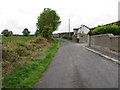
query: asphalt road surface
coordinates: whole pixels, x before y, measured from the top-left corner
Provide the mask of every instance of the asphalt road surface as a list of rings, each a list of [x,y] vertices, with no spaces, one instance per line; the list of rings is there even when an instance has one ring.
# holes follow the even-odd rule
[[[98,55],[94,53],[89,51],[84,48],[85,44],[81,44],[73,43],[65,40],[61,40],[60,38],[61,44],[61,45],[53,60],[51,64],[47,70],[43,75],[43,76],[38,82],[35,86],[35,88],[118,88],[118,64],[109,60],[105,59],[105,58]]]

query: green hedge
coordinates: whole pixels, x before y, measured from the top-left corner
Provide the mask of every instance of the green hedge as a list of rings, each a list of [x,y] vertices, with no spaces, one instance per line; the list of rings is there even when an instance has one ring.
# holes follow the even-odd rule
[[[92,31],[93,35],[105,34],[112,33],[114,35],[120,35],[120,26],[114,25],[109,25],[107,26],[100,26],[96,28]]]

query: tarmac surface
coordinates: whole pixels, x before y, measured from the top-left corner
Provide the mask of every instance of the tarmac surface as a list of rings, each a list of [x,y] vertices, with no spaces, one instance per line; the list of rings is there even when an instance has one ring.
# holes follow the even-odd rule
[[[60,39],[61,44],[52,62],[49,67],[35,86],[35,88],[118,88],[118,70],[119,64],[118,64],[96,54],[87,50],[83,46],[87,45],[85,44],[81,44],[73,43],[69,41]]]

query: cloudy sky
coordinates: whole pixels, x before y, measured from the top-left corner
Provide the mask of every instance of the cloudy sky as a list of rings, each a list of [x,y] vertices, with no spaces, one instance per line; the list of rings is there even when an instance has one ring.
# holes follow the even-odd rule
[[[25,28],[28,28],[33,34],[36,30],[36,26],[37,18],[43,10],[45,8],[50,8],[57,11],[57,12],[61,18],[62,23],[61,24],[56,32],[63,32],[68,31],[68,20],[70,17],[71,23],[71,31],[73,31],[73,28],[77,28],[80,27],[81,24],[83,24],[91,28],[96,26],[113,22],[118,21],[118,4],[119,0],[0,0],[0,32],[5,29],[9,29],[9,30],[13,31],[14,34],[22,34],[22,30]]]

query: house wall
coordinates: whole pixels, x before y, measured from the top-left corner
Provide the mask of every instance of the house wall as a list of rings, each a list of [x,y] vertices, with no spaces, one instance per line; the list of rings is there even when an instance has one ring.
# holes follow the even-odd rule
[[[89,42],[88,41],[88,35],[86,34],[82,34],[84,35],[79,34],[79,42],[82,43],[80,42],[85,43]]]
[[[77,30],[74,30],[74,35],[77,35]]]
[[[80,27],[77,33],[82,33],[86,34],[91,30],[85,27],[86,26],[81,26],[81,29]]]
[[[90,30],[87,26],[83,25],[80,26],[82,27],[75,29],[74,30],[74,34],[72,38],[72,40],[76,42],[76,41],[79,42],[84,42],[82,43],[86,42],[84,43],[88,42],[88,38],[87,34]]]
[[[110,52],[111,51],[120,52],[120,44],[119,46],[120,40],[120,36],[115,36],[112,34],[104,34],[102,35],[97,35],[91,36],[91,37],[90,41],[91,39],[90,43],[91,41],[90,45],[91,47],[99,49],[105,51]]]
[[[74,34],[72,37],[72,41],[75,42],[77,42],[77,38]]]
[[[81,25],[81,29],[80,27],[78,31],[79,38],[79,42],[82,43],[87,43],[88,41],[88,35],[87,34],[90,30],[86,27],[83,25]]]

